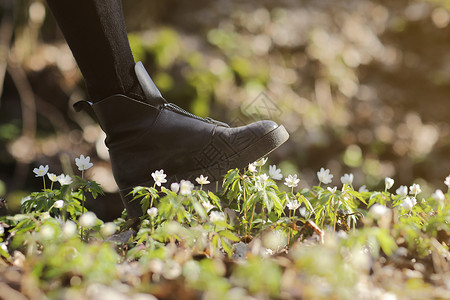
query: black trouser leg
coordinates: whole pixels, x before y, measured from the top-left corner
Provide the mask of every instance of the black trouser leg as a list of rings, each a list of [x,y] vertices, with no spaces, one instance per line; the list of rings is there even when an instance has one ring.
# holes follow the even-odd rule
[[[120,0],[46,0],[58,23],[84,77],[91,101],[96,102],[115,94],[123,94],[138,99],[144,99],[143,94],[134,73],[134,59],[129,44]]]

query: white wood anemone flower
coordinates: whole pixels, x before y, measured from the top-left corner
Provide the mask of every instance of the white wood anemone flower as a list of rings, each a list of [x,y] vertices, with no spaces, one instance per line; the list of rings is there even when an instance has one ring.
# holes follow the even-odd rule
[[[49,169],[49,167],[47,164],[46,166],[40,165],[39,168],[34,168],[33,171],[36,175],[34,176],[37,177],[42,177],[46,175]]]
[[[81,156],[79,158],[75,158],[75,162],[79,170],[82,171],[87,170],[93,166],[93,163],[90,162],[90,157],[88,156],[85,157],[82,153]]]

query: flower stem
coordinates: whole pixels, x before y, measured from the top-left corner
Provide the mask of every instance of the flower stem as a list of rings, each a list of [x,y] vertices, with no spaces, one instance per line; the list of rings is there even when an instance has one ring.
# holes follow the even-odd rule
[[[84,187],[81,188],[82,196],[82,208],[81,212],[83,215],[85,207],[85,202]],[[81,177],[83,180],[84,176],[84,170],[82,170],[82,174]]]
[[[43,188],[44,188],[43,190],[45,194],[46,199],[46,203],[45,208],[48,209],[49,200],[48,196],[49,195],[45,192],[46,188],[45,176],[42,176],[43,180]]]
[[[291,240],[292,230],[289,226],[288,228],[288,236],[287,245],[289,248],[290,242]]]
[[[61,211],[61,215],[63,223],[67,222],[66,221],[66,215],[67,211],[65,205]]]
[[[323,210],[322,209],[321,216],[322,214],[321,229],[325,228],[324,227],[325,215],[325,211]]]
[[[84,190],[83,188],[81,189],[82,195],[82,208],[81,212],[83,215],[85,208],[85,197]]]
[[[246,193],[245,178],[243,181],[243,204],[242,204],[244,211],[244,220],[247,220],[247,214],[246,197]],[[247,236],[247,223],[245,223],[244,226],[244,231]],[[238,203],[238,208],[239,206],[239,201]]]
[[[337,203],[334,208],[335,209],[334,218],[333,231],[336,232],[337,215],[338,213],[338,203]],[[333,201],[334,199],[334,194],[333,196]]]
[[[252,225],[253,220],[256,206],[256,202],[253,206],[252,215],[251,214],[250,224],[249,233],[251,233]]]

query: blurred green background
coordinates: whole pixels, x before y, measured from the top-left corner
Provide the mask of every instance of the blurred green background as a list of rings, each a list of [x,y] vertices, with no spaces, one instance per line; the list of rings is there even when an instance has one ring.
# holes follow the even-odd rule
[[[317,184],[315,172],[322,167],[330,168],[334,176],[333,184],[340,186],[339,178],[345,173],[355,173],[355,189],[364,184],[370,189],[383,188],[385,176],[396,179],[395,189],[401,184],[420,183],[425,194],[436,188],[444,189],[443,180],[450,172],[450,112],[449,108],[450,82],[450,1],[365,0],[205,1],[165,1],[123,0],[130,41],[136,60],[143,61],[165,98],[201,116],[208,116],[237,125],[261,118],[270,118],[284,125],[291,135],[290,140],[270,156],[270,164],[276,163],[285,174],[298,173],[305,187]],[[41,190],[42,181],[34,178],[33,167],[48,164],[52,173],[75,173],[73,160],[81,154],[90,155],[95,165],[87,175],[105,187],[107,195],[89,204],[104,219],[116,217],[121,208],[100,129],[88,115],[74,112],[71,107],[75,101],[86,98],[84,83],[72,55],[43,0],[2,0],[0,7],[1,24],[0,37],[0,173],[0,196],[7,199],[11,210],[16,210],[21,198],[31,191]]]

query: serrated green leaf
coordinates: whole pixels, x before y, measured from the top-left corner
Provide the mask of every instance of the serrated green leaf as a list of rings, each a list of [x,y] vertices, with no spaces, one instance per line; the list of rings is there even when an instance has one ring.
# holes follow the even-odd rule
[[[220,210],[222,210],[222,208],[220,202],[221,202],[218,196],[217,196],[213,193],[210,191],[209,190],[208,195],[209,197],[215,206],[219,207]]]

